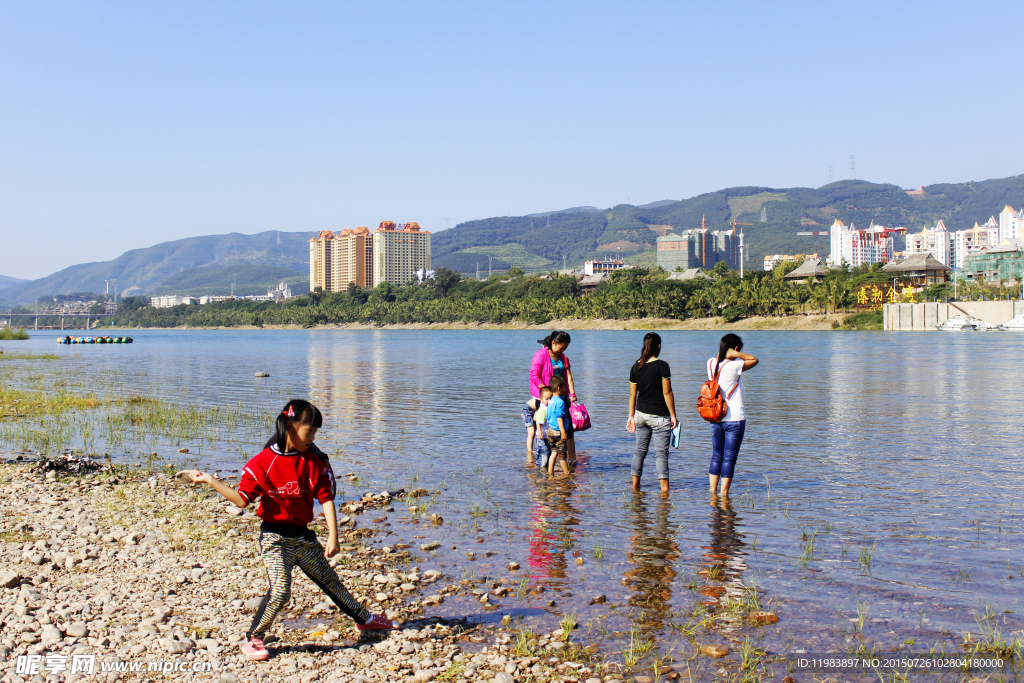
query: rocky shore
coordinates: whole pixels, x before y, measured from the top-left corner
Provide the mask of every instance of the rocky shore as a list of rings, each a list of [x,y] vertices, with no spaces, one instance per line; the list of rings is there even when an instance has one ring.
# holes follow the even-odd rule
[[[385,492],[367,495],[339,511],[341,555],[332,559],[348,588],[372,611],[382,611],[405,623],[401,632],[368,636],[359,633],[300,571],[295,572],[292,600],[266,639],[273,658],[260,664],[248,661],[237,647],[267,584],[254,541],[259,520],[249,511],[236,508],[206,489],[182,485],[166,473],[132,472],[105,466],[99,471],[69,475],[41,471],[35,464],[0,464],[0,484],[7,493],[0,502],[0,675],[5,683],[29,681],[158,680],[245,682],[286,680],[367,683],[374,681],[492,681],[510,683],[521,680],[614,683],[622,678],[564,631],[535,635],[504,628],[508,620],[489,626],[431,617],[429,609],[451,595],[472,593],[482,604],[515,590],[511,582],[482,586],[452,579],[436,569],[419,565],[409,546],[376,548],[362,541],[378,532],[358,524],[361,512],[390,512],[398,502]],[[94,673],[72,672],[74,659],[94,654]],[[24,666],[34,658],[37,671],[17,670],[20,655]]]

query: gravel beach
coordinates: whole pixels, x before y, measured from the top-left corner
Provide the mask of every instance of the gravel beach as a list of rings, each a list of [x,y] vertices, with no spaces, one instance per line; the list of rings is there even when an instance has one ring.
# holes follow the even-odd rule
[[[515,647],[514,630],[431,617],[429,609],[451,595],[482,592],[481,603],[509,593],[515,586],[461,583],[428,566],[420,566],[408,546],[375,548],[361,541],[378,531],[360,526],[360,514],[404,504],[383,492],[364,495],[362,502],[339,505],[341,555],[331,559],[349,590],[373,611],[383,611],[406,624],[402,631],[368,636],[360,633],[301,572],[296,570],[291,601],[266,639],[273,658],[256,664],[243,656],[237,646],[268,583],[254,544],[259,521],[251,511],[236,508],[206,489],[181,484],[166,473],[132,472],[105,466],[102,471],[72,476],[41,472],[34,463],[0,464],[0,483],[6,492],[0,504],[0,671],[3,681],[171,680],[241,682],[286,680],[367,683],[371,681],[568,681],[608,683],[619,679],[592,654],[562,631],[536,635]],[[94,654],[94,672],[72,671]],[[24,668],[33,660],[37,670],[18,670],[19,655]]]

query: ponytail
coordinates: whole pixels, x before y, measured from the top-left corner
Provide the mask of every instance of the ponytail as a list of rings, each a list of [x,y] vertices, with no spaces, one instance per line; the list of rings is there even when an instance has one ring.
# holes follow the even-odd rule
[[[637,362],[638,366],[642,368],[650,358],[657,356],[660,351],[661,343],[661,337],[656,333],[650,332],[644,335],[643,341],[641,355]]]
[[[285,453],[287,449],[287,430],[290,423],[311,426],[318,429],[322,426],[323,418],[318,408],[308,401],[295,399],[288,402],[282,411],[277,416],[275,420],[275,434],[267,441],[266,448],[275,445],[280,453]]]
[[[550,350],[553,343],[563,344],[567,347],[571,340],[570,335],[564,331],[554,331],[542,340],[537,340],[541,343],[549,350]]]
[[[716,373],[718,368],[725,359],[728,350],[732,349],[741,352],[743,345],[742,339],[736,334],[730,333],[723,336],[720,341],[720,346],[715,369]]]

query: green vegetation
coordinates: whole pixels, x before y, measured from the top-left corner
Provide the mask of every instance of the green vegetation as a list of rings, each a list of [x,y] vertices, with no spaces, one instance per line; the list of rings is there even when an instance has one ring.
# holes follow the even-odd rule
[[[883,330],[883,319],[881,310],[867,311],[846,316],[841,323],[836,323],[833,325],[834,329],[849,330]]]
[[[515,321],[542,324],[554,319],[627,319],[651,317],[677,319],[720,317],[730,321],[752,316],[784,316],[799,313],[834,313],[847,310],[853,305],[856,283],[892,281],[878,266],[834,270],[820,283],[785,281],[783,268],[770,273],[760,271],[748,273],[743,279],[720,263],[713,271],[714,279],[670,280],[664,270],[640,268],[616,271],[591,294],[583,295],[574,276],[528,276],[518,269],[480,281],[468,280],[447,269],[438,269],[436,279],[424,285],[412,284],[396,288],[385,282],[374,290],[351,287],[345,292],[326,294],[318,292],[281,303],[240,301],[162,309],[151,308],[147,298],[130,298],[122,302],[111,324],[116,327],[235,326],[302,325],[358,323],[378,325],[412,323],[506,323]],[[874,316],[861,314],[848,329],[863,329]]]
[[[942,218],[950,230],[966,229],[998,213],[1005,204],[1019,204],[1024,193],[1024,176],[960,184],[944,184],[925,187],[925,195],[909,195],[899,186],[861,181],[839,181],[817,188],[732,187],[680,201],[660,202],[645,206],[619,205],[603,211],[566,211],[534,216],[492,218],[467,222],[433,235],[434,264],[468,273],[475,271],[475,261],[463,259],[468,248],[493,247],[517,243],[529,253],[561,264],[564,256],[570,266],[614,252],[641,266],[655,266],[653,249],[658,234],[651,226],[670,226],[674,232],[701,227],[702,221],[712,230],[729,229],[732,220],[753,225],[742,226],[746,236],[748,269],[759,270],[766,253],[819,253],[823,258],[829,249],[827,236],[798,236],[799,231],[827,231],[836,218],[866,228],[872,221],[889,226],[905,226],[916,232]],[[763,208],[767,221],[761,222]]]
[[[4,327],[0,328],[0,341],[23,340],[30,339],[28,334],[22,327],[15,331],[9,325]]]
[[[527,251],[521,244],[510,243],[499,246],[489,246],[471,247],[439,259],[433,266],[438,267],[445,267],[455,270],[468,273],[475,272],[476,266],[480,266],[481,271],[486,271],[488,266],[487,257],[491,256],[491,268],[498,270],[507,270],[514,266],[526,271],[536,271],[548,268],[553,265],[553,261],[533,254]]]
[[[308,275],[289,267],[270,265],[239,264],[225,267],[212,265],[189,269],[169,277],[150,295],[173,294],[197,296],[206,295],[224,295],[230,293],[234,283],[234,294],[242,296],[256,294],[262,294],[282,281],[288,282],[298,294],[308,292]]]

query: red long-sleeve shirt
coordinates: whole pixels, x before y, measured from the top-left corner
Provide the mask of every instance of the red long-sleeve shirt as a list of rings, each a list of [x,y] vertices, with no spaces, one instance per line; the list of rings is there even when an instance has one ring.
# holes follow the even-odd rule
[[[309,524],[313,519],[314,498],[322,503],[334,500],[336,492],[335,480],[331,465],[309,452],[295,452],[281,453],[275,445],[271,445],[252,458],[244,467],[238,491],[248,505],[258,495],[261,500],[256,514],[263,520],[269,522],[302,525]]]

